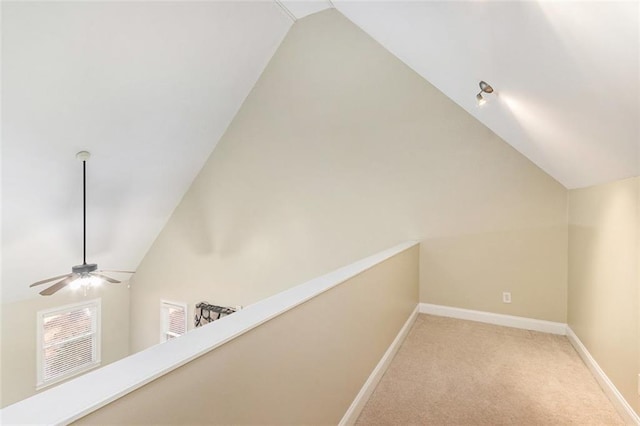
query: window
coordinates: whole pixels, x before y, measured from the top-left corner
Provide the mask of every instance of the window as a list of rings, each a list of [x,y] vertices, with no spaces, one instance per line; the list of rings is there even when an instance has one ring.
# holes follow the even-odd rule
[[[90,301],[37,312],[37,389],[41,388],[88,370],[100,364],[100,298]]]
[[[161,343],[184,334],[187,329],[187,308],[186,304],[166,301],[161,301],[161,332],[160,341]]]

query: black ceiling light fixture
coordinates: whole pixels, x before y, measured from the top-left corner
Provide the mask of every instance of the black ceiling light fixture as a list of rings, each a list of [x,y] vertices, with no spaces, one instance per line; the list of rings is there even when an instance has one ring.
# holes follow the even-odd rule
[[[479,81],[480,92],[476,95],[476,99],[479,106],[481,106],[485,104],[486,103],[486,99],[482,96],[483,92],[488,94],[493,93],[494,90],[491,85],[490,85],[484,81]]]
[[[87,264],[86,259],[86,163],[90,157],[90,153],[86,151],[81,151],[76,154],[76,158],[82,162],[83,166],[83,263],[72,267],[72,272],[69,274],[53,277],[31,284],[30,287],[41,285],[56,280],[60,281],[40,292],[41,295],[50,296],[68,285],[72,288],[82,288],[85,292],[90,287],[96,287],[100,285],[105,281],[112,283],[120,283],[121,281],[111,278],[102,274],[102,272],[131,273],[135,271],[119,271],[115,270],[107,271],[103,270],[99,271],[96,263]]]

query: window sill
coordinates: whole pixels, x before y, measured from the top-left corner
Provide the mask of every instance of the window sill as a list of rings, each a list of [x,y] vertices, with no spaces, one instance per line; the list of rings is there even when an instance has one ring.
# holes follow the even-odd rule
[[[94,362],[61,376],[43,383],[36,383],[36,391],[40,391],[70,379],[77,376],[85,373],[97,368],[101,366],[101,362],[102,361],[98,360]]]

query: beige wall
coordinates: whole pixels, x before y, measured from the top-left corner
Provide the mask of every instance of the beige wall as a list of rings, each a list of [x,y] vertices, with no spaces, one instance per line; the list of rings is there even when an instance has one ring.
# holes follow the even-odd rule
[[[639,203],[640,178],[634,178],[588,188],[569,191],[569,285],[568,323],[604,371],[635,410],[640,413],[640,402],[637,391],[637,375],[640,371],[639,289],[640,285],[638,265],[639,253],[638,247]]]
[[[1,367],[2,407],[12,404],[36,393],[36,352],[37,312],[70,304],[101,298],[101,365],[103,366],[129,355],[129,290],[125,284],[112,284],[88,291],[86,296],[80,291],[63,290],[50,297],[40,297],[2,305],[1,329],[2,343],[2,363]]]
[[[414,246],[242,335],[235,339],[81,419],[78,423],[95,424],[337,424],[418,303],[418,273],[419,247]]]
[[[188,302],[191,310],[198,301],[227,305],[246,305],[405,240],[417,239],[422,241],[420,301],[565,322],[567,233],[565,189],[334,10],[327,10],[296,22],[204,167],[144,259],[132,283],[132,350],[137,351],[158,342],[160,298]],[[512,291],[513,304],[502,304],[501,291]]]

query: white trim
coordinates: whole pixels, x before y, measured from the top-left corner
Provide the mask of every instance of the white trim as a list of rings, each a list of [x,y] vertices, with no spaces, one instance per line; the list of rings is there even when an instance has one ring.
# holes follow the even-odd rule
[[[354,400],[340,421],[339,426],[353,425],[356,421],[365,405],[392,361],[395,355],[404,341],[417,317],[419,312],[419,307],[417,305],[399,332],[362,387]]]
[[[317,278],[274,295],[203,327],[196,328],[177,339],[173,339],[161,345],[156,345],[14,404],[0,410],[0,417],[5,424],[68,424],[139,388],[173,370],[243,334],[391,258],[419,244],[417,241],[408,241],[358,261]]]
[[[294,23],[297,21],[297,17],[279,0],[274,0],[274,1],[281,9]]]
[[[560,335],[566,335],[566,324],[562,323],[536,319],[479,311],[465,309],[425,303],[420,303],[420,313],[435,315],[498,325],[516,328],[543,332]]]
[[[567,325],[567,336],[570,342],[591,372],[603,390],[626,423],[631,424],[640,425],[640,417],[635,412],[598,364],[571,328]]]
[[[92,299],[75,303],[72,303],[57,307],[41,310],[37,312],[38,315],[45,314],[43,315],[59,312],[65,312],[78,307],[94,303],[100,306],[101,302],[101,298]]]

